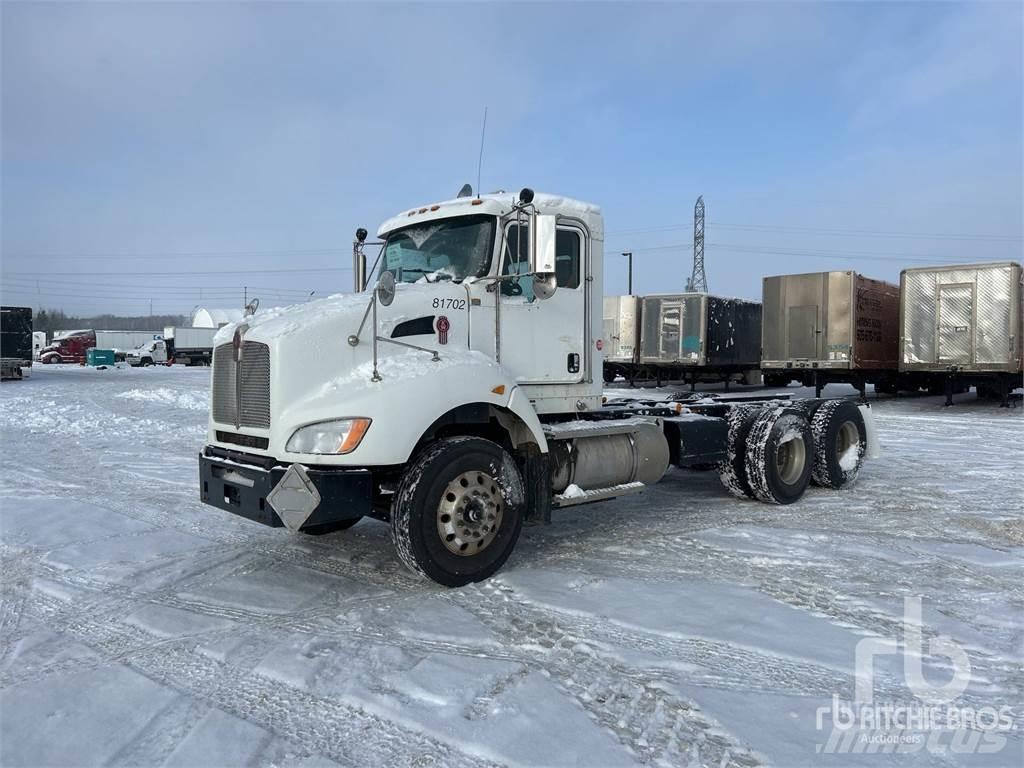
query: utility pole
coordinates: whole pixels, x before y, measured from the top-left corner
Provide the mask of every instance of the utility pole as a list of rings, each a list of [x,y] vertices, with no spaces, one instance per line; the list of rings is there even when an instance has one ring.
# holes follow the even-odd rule
[[[699,196],[696,202],[694,210],[694,227],[693,244],[694,252],[692,273],[686,287],[686,292],[694,292],[707,293],[708,289],[704,265],[704,240],[705,218],[705,208],[703,197]]]
[[[247,286],[244,286],[244,291],[243,306],[244,307],[248,305],[247,294]]]
[[[149,314],[151,318],[153,314],[153,300],[151,297],[149,300]]]
[[[629,252],[622,252],[622,255],[628,258],[628,295],[632,295],[633,292],[632,287],[632,259],[633,255],[631,251]]]

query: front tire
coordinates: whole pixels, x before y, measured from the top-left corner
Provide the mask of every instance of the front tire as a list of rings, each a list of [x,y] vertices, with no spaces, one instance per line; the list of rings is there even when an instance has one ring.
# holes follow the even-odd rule
[[[445,586],[456,587],[488,578],[502,566],[512,552],[521,531],[525,501],[522,478],[511,456],[499,445],[478,437],[453,437],[439,440],[423,449],[408,467],[399,484],[392,503],[391,516],[392,536],[400,559],[409,569]]]

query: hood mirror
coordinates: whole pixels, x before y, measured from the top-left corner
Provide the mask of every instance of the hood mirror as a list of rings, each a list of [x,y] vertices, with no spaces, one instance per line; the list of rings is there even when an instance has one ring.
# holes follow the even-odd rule
[[[376,290],[377,299],[382,306],[390,306],[395,297],[396,291],[396,281],[394,273],[389,270],[383,272],[380,276],[377,283]]]

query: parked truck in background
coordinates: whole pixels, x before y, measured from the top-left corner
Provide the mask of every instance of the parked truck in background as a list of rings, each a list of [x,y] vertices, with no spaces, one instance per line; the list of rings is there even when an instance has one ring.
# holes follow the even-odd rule
[[[90,348],[109,349],[114,350],[116,360],[124,361],[127,352],[150,341],[163,338],[161,331],[96,331],[89,329],[68,331],[63,335],[55,335],[53,342],[41,351],[40,360],[43,364],[60,363],[84,363],[86,359],[86,350]]]
[[[166,365],[170,359],[168,354],[166,342],[162,339],[154,339],[126,352],[123,360],[133,367],[148,367],[157,364]]]
[[[22,379],[23,369],[32,367],[33,352],[32,309],[27,307],[15,307],[5,306],[0,308],[0,380]]]
[[[312,534],[349,528],[365,515],[388,522],[399,557],[411,570],[450,587],[488,578],[509,558],[524,522],[549,523],[554,509],[634,494],[659,481],[670,466],[717,469],[727,490],[740,497],[787,505],[801,497],[811,479],[829,489],[850,485],[874,442],[869,408],[849,400],[725,399],[682,392],[663,401],[604,398],[602,377],[603,216],[596,205],[525,189],[517,196],[502,194],[464,197],[407,209],[381,224],[377,274],[372,291],[314,301],[224,326],[215,337],[207,442],[199,457],[200,497],[204,503],[264,524]],[[366,287],[365,230],[360,229],[354,249],[354,270],[359,291]]]
[[[210,365],[212,361],[213,338],[217,329],[207,328],[177,327],[167,326],[164,330],[163,338],[149,341],[126,353],[125,359],[131,366],[149,366],[157,364]]]
[[[213,346],[213,340],[217,329],[211,328],[189,327],[177,327],[169,326],[164,328],[164,339],[167,343],[168,356],[173,362],[188,365],[208,365],[212,364]]]

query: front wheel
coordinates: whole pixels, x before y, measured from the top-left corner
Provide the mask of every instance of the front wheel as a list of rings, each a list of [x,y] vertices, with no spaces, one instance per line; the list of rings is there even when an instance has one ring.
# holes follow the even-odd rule
[[[423,449],[406,470],[393,499],[391,514],[392,536],[401,561],[411,570],[445,586],[456,587],[488,578],[502,566],[512,552],[521,530],[525,497],[521,476],[511,456],[497,444],[478,437],[454,437],[441,439]]]

